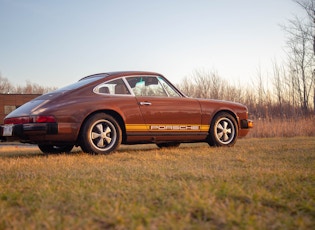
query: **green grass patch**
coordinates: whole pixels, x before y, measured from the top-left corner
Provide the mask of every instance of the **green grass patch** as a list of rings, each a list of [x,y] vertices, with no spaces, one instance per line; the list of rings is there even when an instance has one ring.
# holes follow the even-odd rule
[[[156,229],[311,229],[315,224],[315,137],[298,137],[294,138],[250,139],[239,140],[233,148],[211,148],[203,144],[186,144],[174,149],[158,149],[154,145],[124,146],[113,155],[88,155],[79,151],[66,155],[42,155],[36,148],[25,151],[2,151],[0,155],[0,229]]]

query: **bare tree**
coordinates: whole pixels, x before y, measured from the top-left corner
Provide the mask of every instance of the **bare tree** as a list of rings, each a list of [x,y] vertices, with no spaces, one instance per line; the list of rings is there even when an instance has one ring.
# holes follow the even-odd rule
[[[315,0],[294,0],[297,4],[301,6],[305,11],[306,12],[309,19],[309,23],[308,25],[310,28],[309,32],[311,32],[308,35],[309,39],[313,41],[313,52],[315,55]]]
[[[211,73],[203,71],[197,70],[193,73],[192,80],[192,82],[195,86],[195,95],[193,96],[200,98],[210,98],[211,92],[212,91],[211,84]]]
[[[6,94],[8,93],[12,93],[13,89],[13,86],[12,85],[7,78],[5,78],[0,75],[0,93]]]
[[[256,110],[256,115],[261,118],[265,118],[268,116],[269,116],[268,108],[271,106],[267,104],[267,101],[271,98],[267,98],[268,95],[269,97],[267,90],[266,82],[268,82],[267,78],[263,76],[263,75],[260,65],[257,69],[257,73],[256,78],[253,80],[252,85],[253,83],[253,88],[256,89],[256,98],[255,96],[256,101],[255,112]]]
[[[306,12],[309,18],[309,25],[311,33],[309,35],[310,40],[313,40],[313,53],[315,57],[315,0],[296,0],[296,1]],[[315,70],[314,68],[312,73],[313,77],[313,102],[314,114],[315,112]]]
[[[291,84],[294,86],[294,90],[297,94],[297,95],[301,109],[304,115],[308,114],[310,107],[310,99],[313,92],[314,82],[315,81],[314,74],[315,63],[314,54],[314,16],[311,16],[314,14],[315,8],[314,0],[294,0],[306,10],[308,17],[305,19],[303,19],[296,17],[292,20],[289,20],[289,24],[283,27],[288,34],[287,47],[289,70],[291,72],[291,76],[293,76]]]
[[[54,89],[53,87],[44,87],[39,85],[35,83],[29,82],[31,81],[26,81],[26,85],[24,86],[17,86],[16,89],[17,93],[26,94],[41,94],[45,93]]]
[[[285,92],[289,92],[284,88],[286,87],[285,80],[285,68],[280,66],[275,62],[274,61],[273,68],[273,83],[274,85],[275,95],[277,102],[278,110],[277,112],[278,116],[282,118],[288,111],[284,111],[283,105],[285,102]]]
[[[191,78],[187,76],[187,77],[184,78],[181,83],[176,85],[184,94],[190,97],[194,97],[195,95],[195,87],[192,83],[191,85],[191,80],[190,80]]]
[[[217,72],[213,71],[195,70],[192,75],[193,76],[187,77],[185,77],[181,84],[178,85],[179,87],[186,95],[199,98],[224,99],[226,95],[224,94],[228,94],[228,86],[227,82],[222,79],[218,74]]]

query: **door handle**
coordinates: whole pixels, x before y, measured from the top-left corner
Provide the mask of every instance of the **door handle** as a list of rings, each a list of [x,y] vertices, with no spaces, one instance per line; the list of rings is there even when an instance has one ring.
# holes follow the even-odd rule
[[[140,102],[139,104],[142,106],[149,106],[153,103],[147,102]]]

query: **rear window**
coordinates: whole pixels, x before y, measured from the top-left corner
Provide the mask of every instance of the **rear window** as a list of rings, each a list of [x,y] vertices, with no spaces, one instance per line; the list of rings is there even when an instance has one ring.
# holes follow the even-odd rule
[[[101,74],[97,75],[95,75],[90,77],[84,78],[79,81],[74,83],[61,88],[56,90],[57,91],[53,91],[56,92],[67,91],[76,89],[82,86],[86,85],[90,83],[98,80],[106,76],[107,75]]]

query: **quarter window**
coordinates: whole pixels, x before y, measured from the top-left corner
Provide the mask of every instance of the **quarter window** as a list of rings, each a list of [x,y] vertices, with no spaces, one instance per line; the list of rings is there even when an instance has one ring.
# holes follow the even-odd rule
[[[95,88],[94,91],[95,92],[101,94],[121,95],[130,95],[130,93],[123,80],[121,79],[115,79],[117,80],[110,81],[103,83]]]

